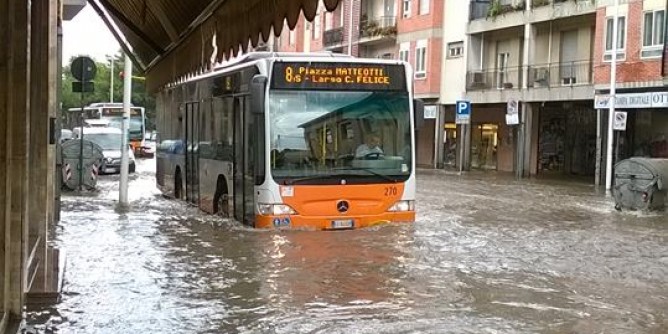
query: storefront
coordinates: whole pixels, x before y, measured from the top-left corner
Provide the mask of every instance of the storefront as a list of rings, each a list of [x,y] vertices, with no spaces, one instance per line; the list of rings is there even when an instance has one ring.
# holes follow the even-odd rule
[[[616,94],[616,111],[625,111],[627,115],[626,130],[615,134],[614,159],[616,161],[632,157],[668,158],[668,91],[659,91],[660,92],[624,93]],[[596,108],[607,109],[610,101],[609,96],[605,95],[597,95],[595,101]]]
[[[582,102],[547,102],[539,108],[538,119],[538,143],[537,172],[540,174],[595,175],[596,147],[596,123],[597,117],[596,112],[591,106],[591,102],[582,101]]]

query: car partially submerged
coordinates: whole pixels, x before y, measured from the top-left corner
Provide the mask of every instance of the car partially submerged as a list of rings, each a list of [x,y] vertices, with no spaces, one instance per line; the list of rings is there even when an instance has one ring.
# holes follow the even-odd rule
[[[83,127],[83,138],[91,141],[100,146],[103,150],[103,154],[104,158],[98,172],[108,174],[115,173],[119,173],[121,168],[121,163],[123,132],[119,129],[111,127]],[[129,172],[133,173],[136,168],[135,156],[129,145],[124,148],[128,151],[129,161]],[[73,130],[74,138],[81,139],[81,129],[77,128]]]

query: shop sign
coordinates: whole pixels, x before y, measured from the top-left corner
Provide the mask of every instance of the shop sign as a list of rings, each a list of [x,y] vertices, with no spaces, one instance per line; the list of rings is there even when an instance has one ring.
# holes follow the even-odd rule
[[[616,94],[616,100],[615,107],[628,109],[633,108],[668,108],[668,92],[649,92],[647,93],[636,93]],[[606,109],[610,107],[611,99],[609,95],[595,95],[594,106],[597,109]]]

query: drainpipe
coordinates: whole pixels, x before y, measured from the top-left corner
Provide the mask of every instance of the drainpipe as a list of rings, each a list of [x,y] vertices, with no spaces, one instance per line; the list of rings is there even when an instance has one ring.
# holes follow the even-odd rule
[[[352,38],[353,40],[353,22],[354,2],[356,0],[350,0],[349,3],[349,21],[348,42],[348,55],[352,55],[352,51],[353,43]]]

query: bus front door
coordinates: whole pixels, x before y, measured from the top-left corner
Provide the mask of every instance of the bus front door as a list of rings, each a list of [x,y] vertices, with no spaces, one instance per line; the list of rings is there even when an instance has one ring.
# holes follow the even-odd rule
[[[186,106],[186,149],[185,163],[186,189],[186,200],[191,203],[199,206],[199,155],[198,151],[199,143],[199,103],[188,103]]]
[[[255,151],[257,144],[254,139],[258,130],[255,127],[254,117],[250,114],[250,106],[248,102],[248,98],[244,96],[234,98],[234,120],[235,124],[234,129],[234,141],[235,145],[234,156],[234,218],[246,225],[253,225],[255,213],[254,185],[255,183]]]

